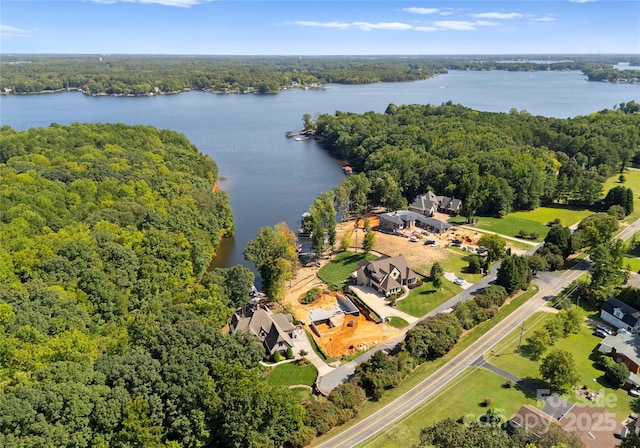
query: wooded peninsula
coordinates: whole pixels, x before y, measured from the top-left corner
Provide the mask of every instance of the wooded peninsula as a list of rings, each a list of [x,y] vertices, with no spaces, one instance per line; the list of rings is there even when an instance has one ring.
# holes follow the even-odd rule
[[[422,80],[453,70],[497,70],[518,71],[581,70],[591,80],[623,83],[638,82],[640,70],[616,70],[613,65],[621,61],[628,62],[633,66],[640,66],[640,58],[636,55],[539,55],[540,61],[530,60],[531,56],[384,56],[376,57],[348,56],[307,57],[265,56],[257,57],[206,56],[98,55],[3,55],[0,61],[2,73],[0,80],[0,93],[9,94],[47,93],[78,89],[88,95],[127,95],[136,96],[175,93],[190,90],[198,90],[219,93],[276,93],[284,89],[300,87],[315,88],[329,83],[346,84],[363,84]]]

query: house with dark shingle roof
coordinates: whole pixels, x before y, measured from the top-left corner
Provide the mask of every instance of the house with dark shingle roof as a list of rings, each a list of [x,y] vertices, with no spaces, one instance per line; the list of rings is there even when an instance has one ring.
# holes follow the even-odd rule
[[[425,193],[417,196],[413,202],[409,205],[409,210],[419,213],[426,216],[432,216],[437,212],[445,213],[453,215],[460,213],[462,206],[462,201],[453,197],[435,195],[432,191],[428,191]]]
[[[606,322],[618,328],[623,328],[635,334],[640,328],[640,312],[634,308],[615,298],[611,298],[602,305],[600,316]]]
[[[433,233],[441,233],[452,227],[452,225],[434,218],[428,217],[412,211],[404,210],[400,210],[392,212],[378,214],[380,231],[395,231],[410,228],[416,226],[430,231]]]
[[[230,326],[230,333],[234,333],[238,331],[251,334],[259,338],[262,342],[268,355],[271,356],[277,351],[284,354],[288,348],[293,348],[293,339],[295,336],[295,327],[293,324],[293,317],[289,314],[278,313],[274,314],[270,310],[260,307],[256,309],[243,309],[242,311],[234,313]]]
[[[384,256],[373,261],[363,260],[358,264],[358,268],[356,272],[356,281],[358,285],[363,285],[370,286],[386,296],[403,291],[404,288],[417,282],[417,275],[409,266],[404,256],[401,254],[394,257]]]

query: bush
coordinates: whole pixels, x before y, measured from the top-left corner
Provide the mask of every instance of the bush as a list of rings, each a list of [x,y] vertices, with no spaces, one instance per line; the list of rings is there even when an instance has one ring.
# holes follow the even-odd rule
[[[488,397],[486,397],[482,400],[481,405],[483,407],[489,407],[491,403],[491,399]]]
[[[283,360],[283,358],[282,354],[278,351],[276,351],[272,356],[273,363],[274,362],[279,362]]]
[[[321,293],[322,295],[322,291],[319,287],[315,287],[310,290],[300,299],[300,303],[305,305],[311,303],[318,298]]]
[[[288,347],[286,351],[286,359],[288,359],[289,360],[294,358],[294,354],[292,348],[290,347]]]
[[[317,430],[315,428],[308,426],[303,426],[290,438],[289,442],[293,448],[301,448],[311,443],[311,441],[315,438],[317,434]]]

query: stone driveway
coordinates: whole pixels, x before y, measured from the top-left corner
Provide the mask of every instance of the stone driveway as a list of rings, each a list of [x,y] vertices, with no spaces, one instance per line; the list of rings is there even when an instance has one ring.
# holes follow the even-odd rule
[[[411,316],[388,305],[383,296],[370,286],[357,286],[353,285],[349,287],[353,293],[373,310],[382,318],[394,316],[401,318],[410,324],[418,321],[418,318]]]

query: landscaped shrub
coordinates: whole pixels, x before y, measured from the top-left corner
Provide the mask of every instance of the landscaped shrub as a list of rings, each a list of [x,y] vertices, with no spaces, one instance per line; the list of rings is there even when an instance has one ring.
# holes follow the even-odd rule
[[[311,443],[311,441],[315,438],[317,434],[317,430],[313,427],[308,426],[304,425],[290,438],[289,442],[293,448],[301,448]]]
[[[300,299],[300,303],[305,305],[311,303],[319,297],[322,293],[322,292],[321,288],[315,287],[310,290]]]
[[[279,351],[276,351],[272,356],[272,358],[273,362],[277,362],[276,363],[281,361],[284,359],[282,355]]]
[[[286,351],[286,359],[292,359],[294,358],[294,354],[292,348],[290,347],[288,347]]]

